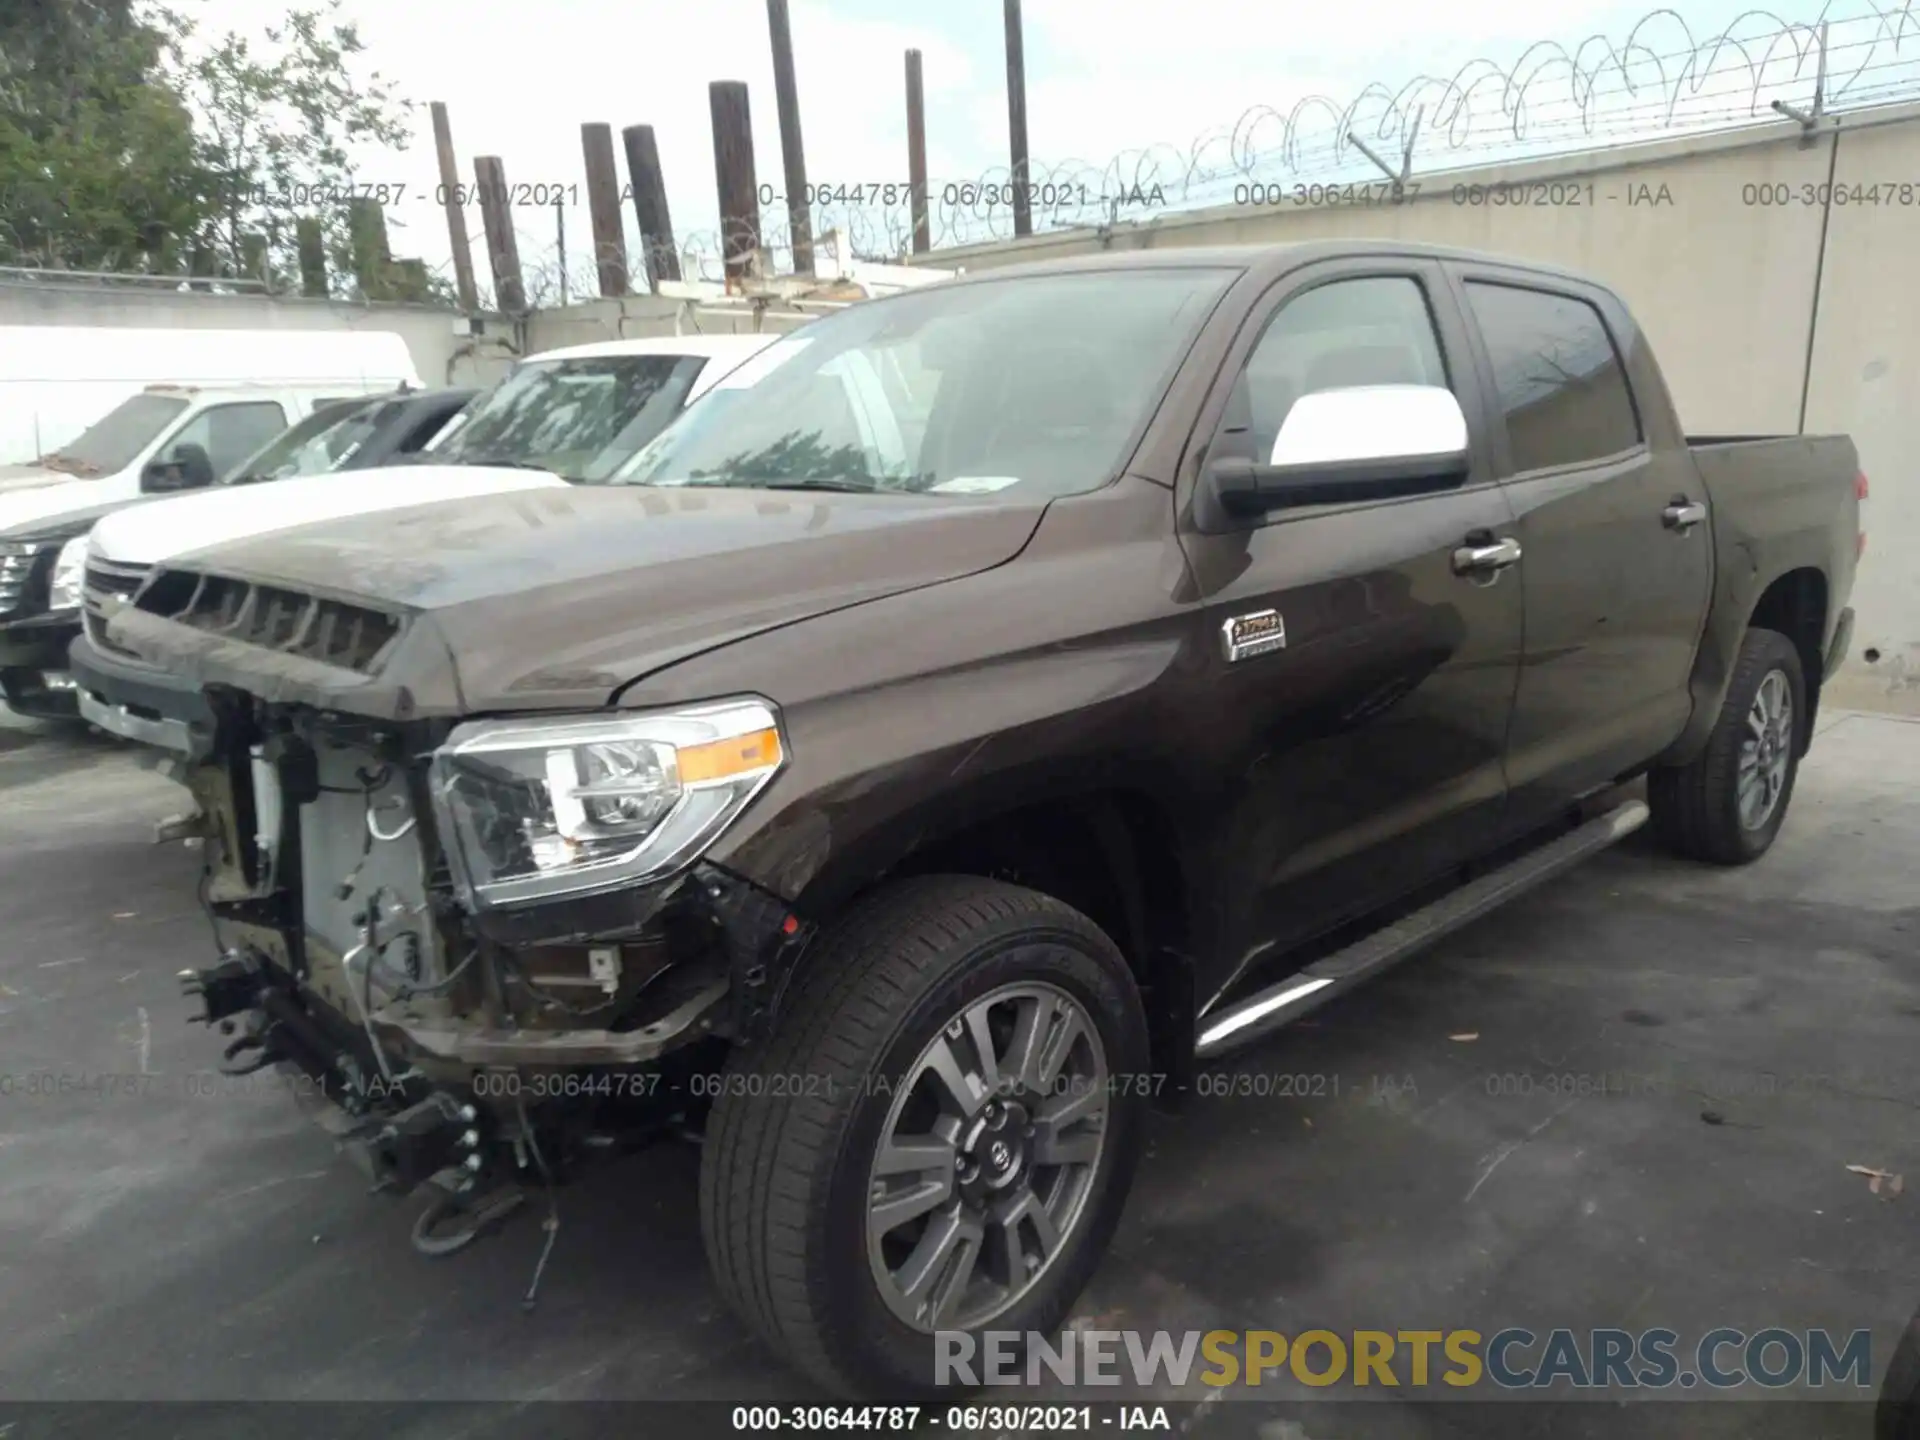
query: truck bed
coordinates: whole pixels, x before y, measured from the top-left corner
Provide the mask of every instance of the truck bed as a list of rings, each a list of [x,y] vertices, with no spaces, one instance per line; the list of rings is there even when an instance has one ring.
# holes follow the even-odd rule
[[[1857,454],[1852,440],[1844,435],[1690,436],[1685,439],[1710,501],[1717,556],[1722,565],[1759,543],[1806,553],[1806,563],[1827,562],[1822,568],[1837,582],[1852,577],[1858,529]]]
[[[1851,590],[1860,549],[1859,462],[1852,439],[1842,435],[1688,436],[1686,443],[1708,498],[1715,559],[1714,601],[1703,645],[1708,653],[1707,673],[1723,673],[1739,647],[1740,632],[1761,601],[1757,576],[1777,576],[1792,585],[1780,602],[1818,613],[1821,648],[1804,656],[1808,680],[1817,686],[1825,659],[1847,643],[1841,614]]]
[[[1791,433],[1757,433],[1753,434],[1688,434],[1683,437],[1690,448],[1751,444],[1774,441],[1799,440],[1818,442],[1837,441],[1851,444],[1849,437],[1842,435],[1806,435]]]

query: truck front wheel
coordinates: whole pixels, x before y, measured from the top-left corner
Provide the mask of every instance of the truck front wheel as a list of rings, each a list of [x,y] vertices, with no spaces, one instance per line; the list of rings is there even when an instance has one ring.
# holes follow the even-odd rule
[[[1797,773],[1802,725],[1806,724],[1805,684],[1799,652],[1785,635],[1755,627],[1746,632],[1721,709],[1704,750],[1687,766],[1656,769],[1649,775],[1648,792],[1655,832],[1671,850],[1689,858],[1726,865],[1748,864],[1767,851],[1783,823]]]
[[[1099,1261],[1122,1209],[1141,1143],[1147,1033],[1137,988],[1119,950],[1088,918],[1049,897],[998,881],[946,875],[905,880],[878,894],[821,937],[767,1043],[737,1056],[717,1083],[700,1178],[703,1236],[718,1288],[772,1348],[831,1391],[854,1398],[922,1398],[956,1377],[940,1373],[937,1331],[1054,1331]]]

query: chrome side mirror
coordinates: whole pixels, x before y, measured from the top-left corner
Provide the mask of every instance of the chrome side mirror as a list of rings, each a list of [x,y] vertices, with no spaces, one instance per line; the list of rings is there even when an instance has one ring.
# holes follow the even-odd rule
[[[1265,464],[1228,456],[1209,466],[1207,479],[1220,505],[1230,514],[1249,515],[1280,507],[1382,498],[1459,485],[1470,471],[1467,425],[1457,397],[1447,388],[1421,385],[1381,385],[1318,391],[1299,397],[1288,411]]]

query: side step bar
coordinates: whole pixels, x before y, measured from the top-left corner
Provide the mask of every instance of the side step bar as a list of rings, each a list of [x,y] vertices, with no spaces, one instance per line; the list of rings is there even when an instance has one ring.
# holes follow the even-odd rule
[[[1648,805],[1635,799],[1589,821],[1565,835],[1465,885],[1420,910],[1370,934],[1205,1021],[1196,1042],[1196,1058],[1209,1060],[1278,1029],[1595,853],[1610,846],[1640,828],[1649,819]]]

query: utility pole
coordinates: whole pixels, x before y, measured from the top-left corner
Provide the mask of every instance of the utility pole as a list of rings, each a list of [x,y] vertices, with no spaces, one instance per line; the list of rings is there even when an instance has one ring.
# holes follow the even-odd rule
[[[813,275],[814,266],[808,182],[804,155],[787,0],[767,0],[779,125],[781,137],[791,252],[795,274]]]
[[[911,246],[913,254],[925,254],[930,248],[930,230],[928,216],[927,171],[922,56],[919,49],[908,49],[905,54],[908,161],[912,234]]]
[[[1028,192],[1029,160],[1022,29],[1020,0],[1004,0],[1010,143],[1015,236],[1023,237],[1031,234],[1030,196]]]

